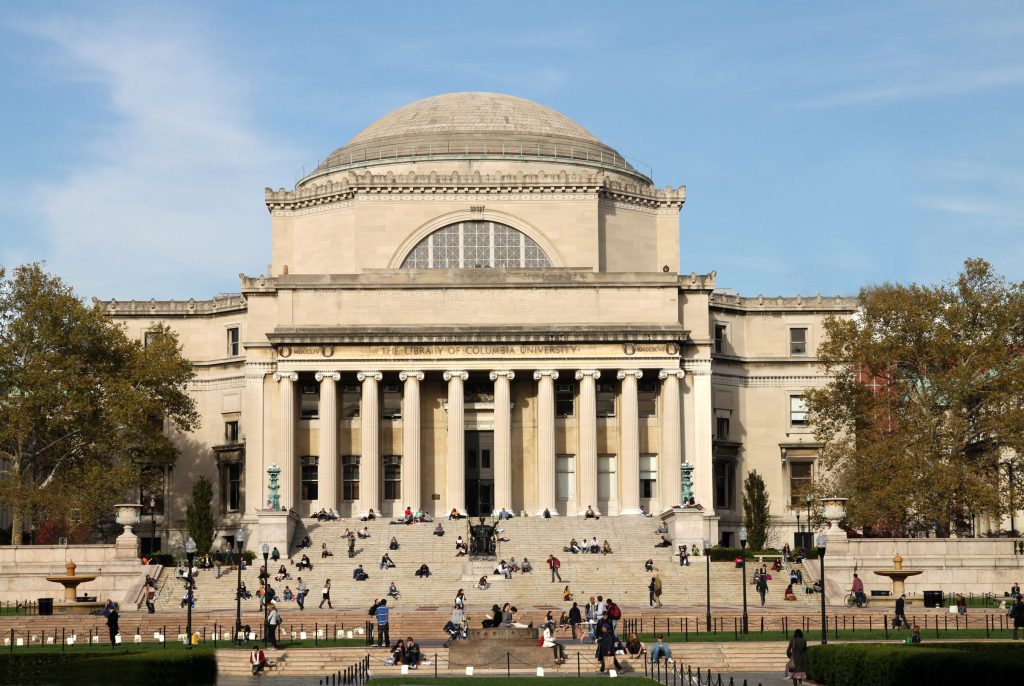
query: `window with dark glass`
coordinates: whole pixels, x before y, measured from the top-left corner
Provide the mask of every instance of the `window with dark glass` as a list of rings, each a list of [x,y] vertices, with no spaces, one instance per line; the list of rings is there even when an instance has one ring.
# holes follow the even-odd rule
[[[731,460],[713,460],[714,493],[714,508],[729,510],[734,509],[735,480],[735,462]]]
[[[640,380],[638,383],[638,414],[639,418],[648,418],[657,416],[657,399],[658,387],[657,382],[650,380],[651,381]]]
[[[714,350],[717,354],[723,352],[726,335],[726,326],[721,324],[716,324],[714,328]]]
[[[721,440],[728,440],[730,428],[730,417],[726,416],[718,416],[716,419],[716,439]]]
[[[657,493],[657,455],[653,454],[640,454],[639,459],[640,497],[647,499],[656,497]]]
[[[800,461],[790,460],[788,463],[789,469],[791,506],[795,508],[803,507],[805,495],[811,491],[813,461]]]
[[[596,395],[596,417],[615,417],[615,385],[610,383],[598,383]]]
[[[304,382],[300,384],[300,419],[316,419],[319,415],[319,384],[311,382]]]
[[[238,463],[232,463],[227,465],[226,473],[227,489],[227,510],[233,512],[241,509],[241,465]]]
[[[790,425],[793,427],[804,427],[808,426],[807,410],[806,399],[802,396],[790,396]]]
[[[361,385],[357,384],[350,384],[341,386],[341,417],[344,419],[350,419],[358,417],[360,412]]]
[[[789,328],[790,338],[790,355],[807,355],[807,328]]]
[[[556,383],[555,388],[555,394],[556,416],[563,418],[574,417],[575,385],[569,381],[564,383]]]
[[[228,356],[237,356],[240,354],[239,331],[239,327],[231,327],[226,330],[227,334],[227,352]]]
[[[301,458],[301,500],[316,500],[318,497],[318,464],[319,458],[316,456],[305,456]]]
[[[389,455],[391,456],[383,456],[384,490],[383,498],[386,500],[401,500],[401,456]]]
[[[400,386],[395,384],[384,384],[382,388],[382,418],[387,419],[396,420],[401,418],[402,395]]]
[[[359,464],[360,458],[356,455],[346,455],[342,457],[342,499],[348,501],[354,501],[359,499],[359,483],[360,475]]]
[[[465,221],[440,228],[421,240],[410,252],[403,261],[402,268],[410,269],[503,268],[540,268],[551,267],[551,261],[536,242],[515,228],[497,222],[485,221]]]
[[[237,420],[225,421],[225,442],[228,444],[233,444],[238,442],[239,438],[239,421]]]

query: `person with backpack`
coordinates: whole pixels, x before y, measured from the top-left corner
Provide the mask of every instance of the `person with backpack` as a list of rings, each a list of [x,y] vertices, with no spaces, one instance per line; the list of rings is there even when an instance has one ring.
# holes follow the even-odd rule
[[[610,597],[607,601],[607,606],[608,616],[611,622],[612,634],[615,635],[618,622],[622,616],[621,609]]]
[[[376,618],[377,609],[380,607],[380,598],[375,598],[368,611],[368,615],[372,618]],[[367,639],[369,645],[373,643],[373,622],[368,622],[367,626],[368,635]]]
[[[276,602],[270,601],[270,610],[267,616],[267,625],[269,642],[274,649],[280,649],[277,638],[277,632],[278,628],[281,623],[281,616],[277,608]]]
[[[549,555],[547,562],[551,571],[551,582],[554,584],[556,577],[561,584],[562,581],[559,570],[561,564],[559,559],[553,555]]]
[[[573,602],[568,614],[568,622],[571,629],[572,637],[573,641],[577,639],[577,626],[582,623],[582,614],[577,602]]]
[[[598,639],[597,656],[600,661],[600,666],[599,671],[603,674],[606,670],[605,659],[610,657],[614,666],[617,671],[621,671],[621,665],[617,662],[616,652],[618,642],[613,632],[605,626],[601,628],[602,629]]]

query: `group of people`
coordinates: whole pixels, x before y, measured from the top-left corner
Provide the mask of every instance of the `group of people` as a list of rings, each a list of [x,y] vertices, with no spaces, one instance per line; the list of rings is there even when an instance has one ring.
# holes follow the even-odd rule
[[[340,515],[336,513],[333,508],[325,510],[323,508],[310,516],[320,522],[332,521],[340,519]]]
[[[596,536],[588,543],[585,536],[583,542],[579,543],[575,537],[572,538],[568,546],[563,548],[563,552],[568,552],[574,554],[582,553],[599,554],[612,554],[613,550],[606,538],[602,544],[598,544]]]
[[[398,524],[409,525],[416,523],[432,522],[433,520],[432,516],[427,512],[418,509],[414,511],[410,506],[407,506],[402,516],[392,521],[391,524]]]

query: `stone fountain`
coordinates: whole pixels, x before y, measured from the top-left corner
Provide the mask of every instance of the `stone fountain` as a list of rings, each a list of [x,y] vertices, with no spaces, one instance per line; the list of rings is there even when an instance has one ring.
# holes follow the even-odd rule
[[[897,598],[905,593],[905,579],[909,577],[921,574],[924,570],[908,569],[903,569],[903,558],[897,553],[893,558],[893,568],[887,569],[873,570],[874,574],[891,578],[892,585],[892,597]]]
[[[97,608],[102,607],[101,603],[94,601],[77,602],[77,589],[79,585],[95,580],[97,576],[87,575],[76,575],[75,571],[77,566],[72,560],[66,564],[66,574],[46,577],[47,581],[61,584],[64,588],[64,600],[54,603],[54,610],[59,613],[87,613]]]

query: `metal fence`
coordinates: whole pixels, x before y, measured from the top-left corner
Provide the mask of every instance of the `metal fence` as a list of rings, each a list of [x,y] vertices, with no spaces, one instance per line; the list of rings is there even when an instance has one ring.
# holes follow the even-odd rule
[[[319,682],[319,686],[362,686],[370,677],[370,654],[367,655],[349,666],[327,675],[321,678]]]

